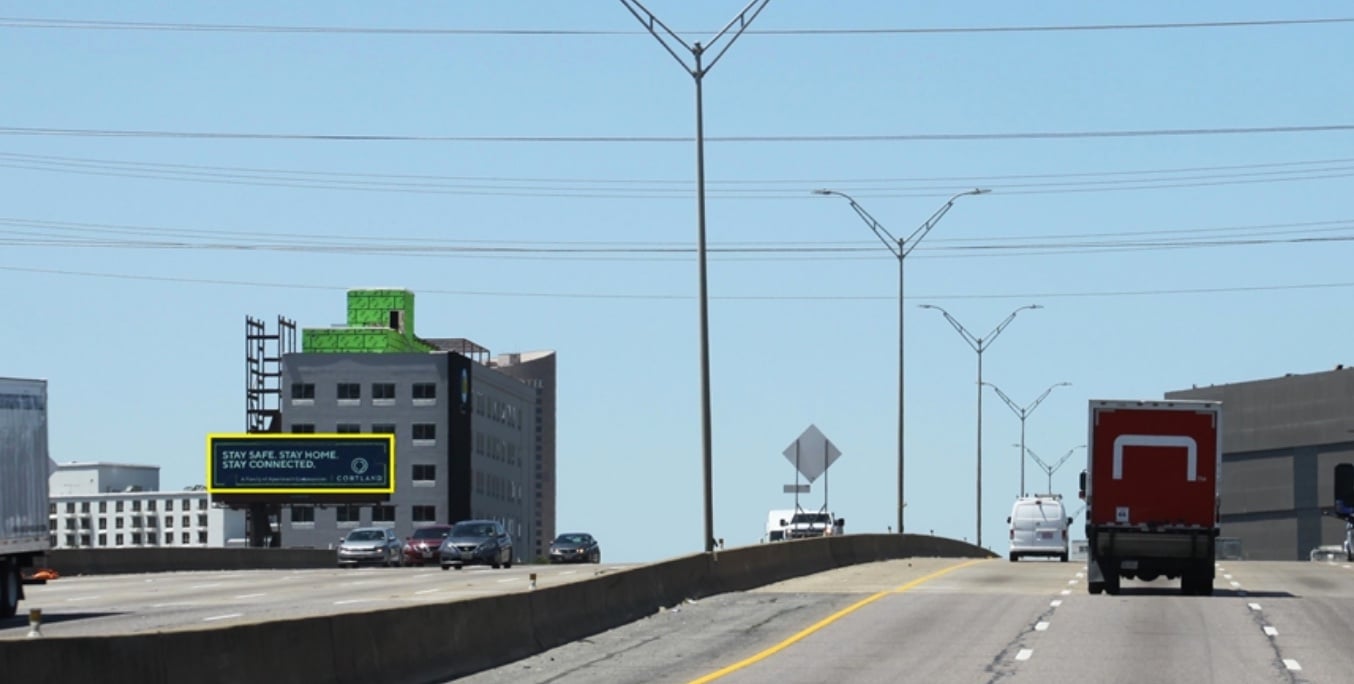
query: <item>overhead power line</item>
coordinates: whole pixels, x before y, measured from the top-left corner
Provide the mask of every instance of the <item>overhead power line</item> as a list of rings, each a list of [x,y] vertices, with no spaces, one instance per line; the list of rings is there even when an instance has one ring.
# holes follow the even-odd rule
[[[224,24],[0,17],[0,28],[66,30],[185,32],[322,34],[432,36],[567,37],[627,36],[646,35],[648,31],[597,29],[431,28]],[[1354,22],[1354,18],[1335,17],[1331,18],[1269,19],[1226,21],[1176,22],[957,27],[843,28],[811,28],[749,29],[744,33],[768,36],[800,36],[1001,33],[1215,29],[1335,24]],[[709,30],[679,32],[709,34]]]
[[[593,135],[482,136],[288,133],[206,131],[178,131],[143,129],[90,129],[0,126],[0,135],[25,136],[144,138],[353,142],[527,143],[592,144],[610,143],[647,144],[693,143],[692,136],[615,136]],[[1101,131],[1041,131],[998,133],[841,134],[705,136],[706,142],[727,143],[852,143],[1066,139],[1113,138],[1341,132],[1354,131],[1354,124],[1337,123],[1310,125],[1113,130]]]
[[[925,294],[907,298],[932,301],[951,300],[1098,298],[1195,295],[1354,288],[1354,282],[1335,282],[1225,287],[1125,290],[1104,290],[1069,292],[1005,292],[989,294]],[[185,277],[36,268],[0,264],[0,271],[59,276],[258,288],[345,291],[351,286]],[[451,290],[419,287],[419,295],[447,295],[466,297],[655,301],[660,300],[684,301],[693,299],[695,295],[620,293],[547,292],[468,290]],[[725,301],[795,301],[814,302],[895,300],[895,296],[873,295],[715,295],[710,298]]]

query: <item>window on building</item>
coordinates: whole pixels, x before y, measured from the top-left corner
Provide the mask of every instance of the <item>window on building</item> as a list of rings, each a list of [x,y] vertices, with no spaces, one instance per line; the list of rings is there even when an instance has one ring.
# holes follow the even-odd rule
[[[200,531],[198,534],[198,543],[202,545],[207,544],[208,536],[206,531]]]
[[[207,516],[206,514],[198,514],[198,527],[205,527],[208,525]]]
[[[107,501],[99,501],[98,511],[101,513],[107,513]]]
[[[205,511],[208,507],[208,503],[207,499],[203,498],[198,500],[198,510]]]
[[[98,528],[102,530],[107,528],[107,518],[100,518],[98,522]]]
[[[100,533],[97,538],[98,542],[98,546],[103,547],[107,547],[107,535]]]
[[[80,528],[84,530],[91,529],[91,520],[88,518],[81,518],[80,523]]]
[[[186,528],[190,526],[191,524],[189,515],[183,515],[181,519],[181,526]]]
[[[373,523],[392,523],[396,522],[395,517],[395,507],[392,505],[373,505],[371,510],[372,520]]]
[[[131,533],[131,541],[133,545],[138,545],[142,544],[142,534],[138,532],[139,533]]]
[[[315,425],[307,423],[296,423],[291,425],[291,432],[295,434],[304,434],[315,433]]]
[[[134,528],[138,528],[143,527],[143,520],[142,516],[132,516],[131,526]]]
[[[291,508],[291,519],[292,523],[315,523],[315,510],[313,506],[305,505],[293,505]]]
[[[124,529],[124,518],[120,517],[115,518],[115,527],[118,529]]]
[[[154,516],[149,516],[146,520],[146,527],[151,528],[157,528],[158,518]]]
[[[164,510],[167,512],[172,512],[174,509],[174,505],[172,500],[166,500]]]
[[[70,529],[75,529],[75,520],[70,518],[65,518],[65,528],[69,530]]]
[[[356,523],[360,522],[360,510],[358,506],[352,505],[342,505],[337,507],[337,521],[340,523]]]
[[[412,385],[412,398],[420,400],[428,400],[436,398],[436,383],[416,383]]]
[[[89,501],[81,502],[81,513],[91,513],[91,505]]]
[[[164,527],[174,527],[174,516],[166,515],[164,519]]]
[[[291,386],[291,398],[295,400],[299,399],[304,400],[308,399],[312,401],[315,397],[315,385],[312,383],[293,383]]]
[[[163,538],[163,545],[172,545],[173,539],[173,533],[169,532],[165,532]]]
[[[336,432],[340,434],[353,434],[361,432],[361,427],[359,424],[349,423],[339,423],[336,427]]]
[[[115,546],[122,547],[125,543],[125,538],[123,534],[120,533],[115,535]]]
[[[133,512],[137,512],[141,511],[141,500],[133,500],[131,503],[131,509]]]
[[[372,383],[372,396],[373,400],[395,400],[395,383]]]
[[[49,518],[49,530],[54,532],[57,528],[57,522],[56,518],[52,517],[53,518]]]
[[[431,423],[417,423],[412,425],[412,436],[415,441],[434,441],[436,438],[436,425]]]
[[[191,533],[187,532],[181,532],[181,544],[186,545],[191,544]]]
[[[417,523],[422,522],[436,522],[436,507],[431,505],[416,505],[412,507],[412,514],[413,522]]]
[[[187,511],[191,510],[191,499],[182,499],[181,504],[181,511]]]
[[[147,510],[152,512],[157,510],[157,504],[156,500],[149,500],[147,503]]]
[[[337,398],[340,400],[357,400],[361,399],[361,391],[359,383],[338,383],[337,388]]]
[[[66,502],[65,509],[67,514],[75,514],[75,502]]]
[[[66,534],[65,537],[65,547],[76,547],[76,536],[73,534]]]
[[[120,500],[115,502],[115,512],[120,513],[124,511],[124,502]]]
[[[397,431],[396,425],[383,423],[372,425],[371,433],[376,434],[395,434]]]
[[[57,511],[57,506],[55,502],[49,502],[49,515],[56,515]]]
[[[413,475],[412,479],[415,481],[435,481],[436,466],[431,464],[415,464],[413,467]]]

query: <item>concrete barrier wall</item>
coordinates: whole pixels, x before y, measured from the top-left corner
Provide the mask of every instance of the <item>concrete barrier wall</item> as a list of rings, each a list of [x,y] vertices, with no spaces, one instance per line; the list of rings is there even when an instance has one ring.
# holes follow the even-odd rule
[[[119,548],[115,549],[62,549],[49,551],[44,565],[65,575],[130,574],[172,571],[198,571],[254,569],[295,569],[333,567],[337,564],[336,551],[319,549],[213,548]]]
[[[439,682],[511,662],[640,619],[681,601],[751,588],[851,564],[907,557],[995,557],[990,552],[960,541],[918,535],[849,535],[782,542],[684,556],[642,566],[602,573],[594,578],[562,585],[446,603],[207,629],[120,636],[0,640],[0,669],[6,681],[135,681],[142,684],[176,684],[184,681],[253,684],[275,681],[319,681],[345,683]],[[93,572],[141,572],[163,570],[312,567],[313,551],[296,554],[277,549],[147,549],[107,558],[114,550],[68,552],[73,565],[59,571],[74,574],[69,567],[88,567]],[[192,566],[180,565],[183,551],[219,551],[225,554],[202,553],[190,558]],[[326,567],[333,562],[332,552],[323,552]]]

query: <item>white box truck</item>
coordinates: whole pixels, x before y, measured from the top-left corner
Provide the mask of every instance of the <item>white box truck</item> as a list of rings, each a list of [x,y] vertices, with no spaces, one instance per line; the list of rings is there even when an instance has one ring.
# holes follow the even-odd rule
[[[47,388],[45,380],[0,378],[0,618],[13,617],[23,593],[22,569],[30,566],[49,551],[48,494],[49,462],[47,439]]]

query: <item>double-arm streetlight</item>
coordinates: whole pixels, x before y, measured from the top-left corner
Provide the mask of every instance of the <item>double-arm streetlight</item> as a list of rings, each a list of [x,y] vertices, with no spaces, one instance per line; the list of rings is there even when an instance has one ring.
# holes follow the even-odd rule
[[[855,199],[845,193],[829,189],[814,189],[815,194],[840,197],[847,200],[852,208],[897,260],[899,270],[898,285],[899,327],[898,344],[898,386],[897,449],[898,471],[897,512],[897,528],[900,534],[904,532],[905,483],[904,409],[904,259],[949,210],[957,199],[964,196],[984,194],[991,190],[976,188],[953,195],[920,226],[905,238],[897,238],[864,209]]]
[[[919,307],[940,311],[944,317],[977,354],[977,474],[976,478],[977,512],[977,523],[976,538],[978,547],[982,547],[982,399],[983,391],[982,370],[982,354],[1008,325],[1014,320],[1018,313],[1024,310],[1042,308],[1042,305],[1032,304],[1019,307],[1014,310],[985,337],[976,337],[943,308],[934,305],[924,304]]]
[[[711,414],[706,248],[706,223],[702,84],[703,78],[771,0],[751,0],[736,17],[704,44],[698,42],[688,43],[636,0],[619,0],[694,79],[696,119],[697,236],[700,357],[700,376],[704,518],[704,549],[709,554],[715,547],[713,511]],[[693,64],[688,64],[678,49],[691,54]],[[705,63],[705,54],[713,50],[713,56]]]
[[[990,383],[983,383],[993,389],[1019,419],[1021,427],[1020,446],[1021,450],[1020,469],[1020,486],[1019,495],[1023,496],[1027,493],[1025,487],[1025,424],[1027,418],[1056,387],[1065,386],[1070,386],[1071,382],[1062,382],[1049,386],[1037,399],[1025,406],[1019,406],[994,384]]]
[[[1072,455],[1077,449],[1086,448],[1087,445],[1083,444],[1069,449],[1056,463],[1051,466],[1038,457],[1036,453],[1027,447],[1023,447],[1023,451],[1029,454],[1035,461],[1048,475],[1048,485],[1047,494],[1053,494],[1051,481],[1053,473],[1057,471],[1061,466],[1065,464]]]

